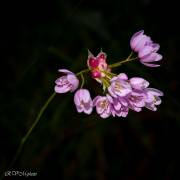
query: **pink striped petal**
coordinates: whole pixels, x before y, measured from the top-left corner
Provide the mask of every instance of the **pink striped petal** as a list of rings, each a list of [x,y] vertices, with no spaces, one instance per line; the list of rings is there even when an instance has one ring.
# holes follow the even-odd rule
[[[140,62],[146,66],[151,67],[159,67],[161,65],[147,63],[142,62]]]
[[[57,71],[67,74],[75,74],[70,71],[66,69],[60,69]]]

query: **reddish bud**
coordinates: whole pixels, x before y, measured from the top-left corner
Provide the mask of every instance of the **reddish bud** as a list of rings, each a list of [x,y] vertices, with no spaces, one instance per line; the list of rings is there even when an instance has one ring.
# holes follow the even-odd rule
[[[94,68],[98,67],[99,63],[99,62],[96,58],[92,58],[92,56],[88,61],[90,67]]]
[[[103,53],[102,52],[99,56],[99,58],[104,59],[105,59],[105,54]]]
[[[101,72],[97,71],[99,70],[95,70],[91,72],[92,79],[93,78],[100,78],[101,76]]]

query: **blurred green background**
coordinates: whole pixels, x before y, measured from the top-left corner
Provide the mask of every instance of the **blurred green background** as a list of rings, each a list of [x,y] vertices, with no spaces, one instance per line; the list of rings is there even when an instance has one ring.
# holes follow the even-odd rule
[[[178,179],[179,151],[180,114],[179,87],[178,45],[180,38],[177,19],[178,7],[174,1],[163,2],[152,0],[124,0],[98,1],[76,0],[72,1],[58,0],[42,1],[6,2],[3,17],[2,33],[3,57],[1,61],[2,85],[0,97],[0,139],[0,167],[1,173],[8,166],[14,155],[22,138],[34,121],[40,109],[47,99],[54,91],[54,82],[59,76],[57,69],[66,68],[74,72],[86,68],[87,48],[91,50],[95,55],[102,49],[107,53],[109,64],[128,57],[130,50],[129,41],[134,32],[144,29],[146,34],[151,36],[153,40],[161,45],[160,53],[164,56],[160,68],[148,68],[137,62],[128,63],[114,70],[118,73],[123,72],[127,73],[129,77],[140,76],[150,81],[152,87],[162,90],[165,95],[156,113],[145,109],[140,113],[130,112],[127,118],[109,118],[105,120],[98,117],[95,112],[89,116],[77,113],[73,101],[73,94],[69,93],[62,95],[58,94],[51,103],[25,145],[18,160],[12,169],[37,172],[37,178],[43,177],[56,178],[67,180],[88,180],[125,179],[129,180],[142,179],[162,179],[167,180]],[[97,93],[101,93],[96,82],[90,79],[84,86],[91,91],[93,96]]]

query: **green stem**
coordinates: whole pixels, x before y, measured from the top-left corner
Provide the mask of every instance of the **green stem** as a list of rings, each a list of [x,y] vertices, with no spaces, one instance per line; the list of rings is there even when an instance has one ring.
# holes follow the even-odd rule
[[[108,66],[111,68],[117,67],[123,64],[124,63],[132,61],[137,59],[137,57],[133,58],[131,58],[133,54],[133,52],[131,52],[129,56],[124,60],[110,65]]]
[[[84,79],[83,73],[79,74],[81,75],[82,82],[81,87],[82,88],[84,84],[85,80]]]
[[[125,61],[120,61],[120,62],[109,65],[110,69],[111,68],[117,67],[123,64],[124,63],[132,61],[137,59],[137,57],[135,58],[129,59],[123,60]]]
[[[36,126],[40,119],[43,113],[49,104],[53,99],[55,97],[56,93],[54,92],[48,99],[44,105],[39,112],[34,122],[28,131],[22,139],[17,151],[11,163],[10,164],[8,169],[12,168],[14,164],[19,156],[23,148],[25,143],[32,132]],[[1,175],[0,179],[1,179],[4,177]]]
[[[90,69],[85,69],[81,71],[76,74],[76,76],[78,76],[82,74],[90,71]]]
[[[117,76],[117,74],[110,72],[106,71],[102,71],[106,76],[107,78],[112,79],[112,77]]]
[[[53,99],[55,97],[56,93],[54,92],[48,99],[44,105],[39,112],[36,118],[34,123],[33,123],[31,127],[26,134],[22,139],[20,145],[14,158],[10,165],[10,167],[12,167],[16,161],[23,147],[29,136],[32,132],[36,126],[40,119],[43,113],[49,104]]]
[[[44,105],[40,110],[34,122],[28,131],[22,139],[15,155],[13,159],[8,168],[8,169],[12,168],[20,154],[28,138],[36,126],[40,119],[42,115],[48,106],[51,101],[52,101],[56,94],[55,91],[48,99]],[[81,88],[84,84],[84,80],[83,73],[89,72],[91,70],[87,69],[85,69],[81,71],[76,74],[77,76],[81,75],[82,81],[82,83]],[[1,180],[4,176],[3,172],[0,177]]]
[[[137,59],[137,56],[136,58],[128,59],[127,59],[123,61],[122,61],[109,65],[110,68],[112,68],[120,66],[125,63],[128,62],[132,61]]]
[[[105,84],[106,88],[110,86],[110,85],[109,81],[104,78],[101,79],[104,84]]]
[[[52,101],[56,94],[55,91],[48,99],[41,109],[40,110],[34,122],[28,131],[22,139],[15,155],[8,168],[8,169],[12,168],[15,163],[17,160],[28,138],[36,126],[44,112],[48,106],[51,101]],[[82,81],[82,82],[81,89],[84,84],[84,80],[83,73],[89,72],[91,70],[87,69],[85,69],[81,71],[76,74],[77,76],[81,75]],[[0,180],[4,177],[4,173],[2,173],[0,177]]]

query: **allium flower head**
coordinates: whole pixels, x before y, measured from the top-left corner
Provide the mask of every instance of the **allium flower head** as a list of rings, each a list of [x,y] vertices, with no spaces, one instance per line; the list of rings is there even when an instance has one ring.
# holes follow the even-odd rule
[[[56,85],[55,88],[55,92],[58,93],[65,93],[69,91],[71,92],[75,91],[78,87],[79,83],[79,81],[76,76],[75,74],[68,70],[64,69],[61,69],[57,71],[64,73],[66,75],[62,76],[55,81]]]
[[[88,53],[87,63],[88,69],[84,69],[79,72],[75,75],[75,74],[65,69],[58,70],[66,75],[62,76],[55,81],[56,85],[54,90],[58,93],[65,93],[69,91],[72,92],[76,90],[79,86],[79,82],[78,78],[82,79],[80,89],[76,91],[74,97],[74,101],[76,108],[79,113],[83,112],[87,114],[91,114],[93,110],[94,106],[98,115],[102,118],[107,118],[111,116],[116,117],[127,117],[129,110],[140,112],[144,107],[149,109],[153,111],[157,110],[157,105],[161,104],[161,96],[163,96],[162,92],[158,90],[153,88],[149,88],[150,83],[146,80],[140,77],[133,77],[129,79],[125,73],[116,74],[111,71],[114,68],[118,67],[127,62],[133,61],[139,59],[141,63],[147,66],[151,67],[155,67],[160,66],[153,63],[162,59],[161,55],[156,52],[160,49],[160,45],[153,42],[149,36],[145,35],[143,30],[138,32],[133,35],[130,41],[130,45],[133,51],[137,53],[137,57],[132,51],[126,59],[109,65],[107,63],[107,55],[102,51],[95,57],[89,50]],[[87,84],[87,80],[84,75],[86,73],[90,73],[91,77],[100,83],[102,90],[101,94],[97,94],[93,101],[91,98],[90,92],[82,87]]]
[[[77,110],[79,113],[83,112],[87,114],[91,114],[91,113],[93,109],[93,105],[91,97],[89,91],[86,89],[81,89],[77,90],[74,96],[74,102],[76,106]]]

